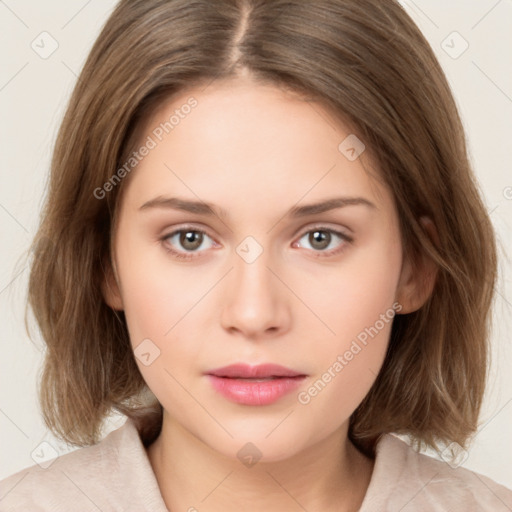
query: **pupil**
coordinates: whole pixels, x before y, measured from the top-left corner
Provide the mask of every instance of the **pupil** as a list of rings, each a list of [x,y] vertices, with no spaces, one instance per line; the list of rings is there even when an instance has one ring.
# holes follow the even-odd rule
[[[313,247],[320,249],[324,249],[329,246],[331,234],[324,231],[315,231],[310,234],[310,242]]]
[[[189,231],[182,234],[180,238],[180,242],[183,247],[190,250],[198,248],[201,244],[202,240],[202,234],[194,231]]]

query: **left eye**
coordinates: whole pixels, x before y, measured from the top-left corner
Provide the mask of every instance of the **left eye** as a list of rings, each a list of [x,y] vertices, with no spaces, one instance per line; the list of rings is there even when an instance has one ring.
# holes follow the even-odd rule
[[[303,234],[299,241],[305,239],[310,244],[312,249],[316,252],[324,252],[330,254],[336,253],[344,247],[346,243],[352,241],[351,237],[343,233],[327,228],[316,228]],[[335,247],[336,238],[340,241]],[[334,249],[332,246],[334,241]],[[295,243],[294,246],[298,246]]]

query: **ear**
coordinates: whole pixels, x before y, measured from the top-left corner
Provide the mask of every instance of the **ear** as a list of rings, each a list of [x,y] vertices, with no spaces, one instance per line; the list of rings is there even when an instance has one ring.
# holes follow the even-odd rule
[[[105,258],[103,266],[104,270],[104,276],[101,285],[101,290],[105,301],[112,309],[120,311],[124,309],[122,298],[120,291],[119,282],[116,270],[109,258]]]
[[[403,260],[401,273],[397,289],[396,301],[402,305],[401,314],[406,314],[416,311],[422,307],[431,295],[434,287],[437,275],[437,266],[433,260],[424,252],[414,257],[405,255]],[[420,222],[430,239],[435,245],[439,245],[439,240],[436,228],[431,219],[427,217],[421,217]]]

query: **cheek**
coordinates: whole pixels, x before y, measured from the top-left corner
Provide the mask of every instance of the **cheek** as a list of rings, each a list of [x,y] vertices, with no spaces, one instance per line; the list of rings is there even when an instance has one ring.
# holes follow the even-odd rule
[[[122,277],[122,296],[124,309],[132,343],[135,347],[143,338],[157,339],[161,343],[170,338],[182,319],[191,311],[205,293],[205,280],[201,276],[201,270],[192,271],[182,264],[174,263],[162,247],[157,247],[129,236],[119,242],[118,261],[119,272]]]
[[[181,390],[180,383],[188,382],[192,370],[198,367],[198,360],[204,346],[208,341],[199,327],[204,320],[205,310],[209,297],[205,296],[218,280],[213,270],[206,267],[191,269],[171,261],[164,249],[159,250],[142,248],[140,243],[127,237],[119,243],[118,273],[122,276],[122,298],[128,330],[136,361],[143,377],[149,387],[160,400],[164,398],[172,403],[187,406],[186,395]]]
[[[181,390],[180,383],[186,381],[190,369],[194,367],[201,349],[199,336],[194,336],[198,324],[196,315],[200,308],[199,303],[207,290],[204,279],[197,279],[197,275],[191,274],[178,265],[168,265],[153,261],[150,265],[145,258],[133,252],[127,252],[132,256],[122,264],[123,278],[123,301],[126,321],[136,362],[146,383],[160,401],[164,400],[178,407],[190,406],[186,395]]]
[[[395,298],[401,263],[401,245],[382,243],[346,258],[336,271],[318,276],[309,282],[308,304],[313,311],[318,312],[322,321],[330,330],[325,329],[320,325],[325,335],[316,337],[315,354],[317,372],[297,400],[307,408],[312,404],[321,409],[335,405],[332,422],[346,417],[355,409],[366,395],[375,380],[384,360],[394,317],[401,309]],[[306,286],[302,293],[306,294]]]
[[[372,244],[362,250],[348,252],[346,258],[341,260],[339,266],[330,267],[329,271],[319,272],[310,278],[302,291],[302,297],[307,297],[308,305],[315,311],[331,332],[326,331],[326,345],[342,351],[346,343],[376,324],[379,331],[384,330],[393,311],[387,313],[383,327],[380,316],[384,314],[394,305],[401,264],[401,248],[399,244],[390,243],[383,239]]]

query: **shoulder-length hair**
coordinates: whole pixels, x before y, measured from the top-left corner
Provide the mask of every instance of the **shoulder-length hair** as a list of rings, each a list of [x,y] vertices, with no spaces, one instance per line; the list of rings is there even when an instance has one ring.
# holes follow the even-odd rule
[[[374,385],[350,418],[349,438],[364,451],[372,454],[379,435],[389,432],[407,434],[419,443],[438,449],[438,443],[456,442],[464,447],[476,430],[488,369],[489,316],[496,276],[496,251],[493,230],[470,166],[462,124],[448,82],[429,44],[402,7],[393,0],[122,0],[105,24],[88,57],[67,107],[54,148],[48,194],[39,229],[32,246],[33,258],[29,283],[29,301],[47,347],[40,385],[40,401],[45,423],[57,437],[77,446],[97,443],[105,417],[116,410],[136,420],[150,408],[160,418],[161,407],[142,398],[148,389],[135,362],[123,313],[112,310],[103,299],[102,286],[111,264],[111,245],[117,209],[125,180],[114,184],[110,181],[136,147],[139,129],[161,103],[187,87],[249,73],[257,82],[287,88],[323,104],[352,127],[378,165],[379,175],[392,191],[399,216],[404,249],[409,254],[426,254],[435,264],[438,276],[431,296],[419,310],[395,317],[386,358]],[[429,236],[419,219],[428,215],[437,229],[436,241]],[[145,432],[147,441],[158,432]]]

